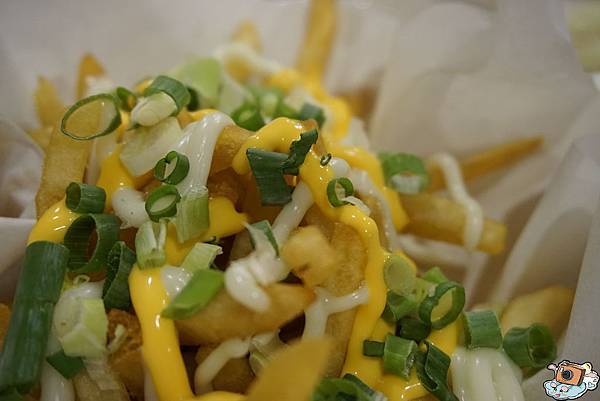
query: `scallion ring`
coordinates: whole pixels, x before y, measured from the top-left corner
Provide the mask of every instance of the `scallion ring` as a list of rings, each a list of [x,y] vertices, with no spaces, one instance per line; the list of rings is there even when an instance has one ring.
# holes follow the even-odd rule
[[[116,308],[117,309],[127,310],[131,304],[130,299],[128,281],[129,274],[133,266],[136,262],[136,255],[123,241],[119,241],[114,244],[107,257],[107,270],[106,279],[103,288],[103,298],[106,309]]]
[[[401,377],[408,381],[411,369],[414,363],[416,354],[418,348],[415,341],[388,334],[385,339],[383,354],[383,364],[384,372],[393,374]]]
[[[449,388],[448,383],[448,372],[451,360],[449,356],[430,342],[425,340],[427,348],[426,352],[417,352],[415,364],[417,375],[423,386],[439,400],[448,401],[459,401]]]
[[[117,87],[115,94],[119,100],[121,109],[126,110],[124,111],[130,112],[134,108],[137,101],[137,95],[128,89],[124,87]]]
[[[73,378],[76,374],[84,368],[84,363],[82,357],[72,357],[65,354],[64,350],[61,349],[50,356],[46,357],[46,361],[60,373],[65,379],[69,379]]]
[[[332,154],[331,153],[327,153],[327,154],[322,156],[320,160],[320,165],[322,166],[326,166],[330,162],[332,158]]]
[[[349,179],[344,177],[332,179],[327,186],[327,194],[329,202],[332,206],[336,207],[340,207],[349,204],[349,202],[340,199],[338,192],[338,184],[344,192],[342,198],[354,195],[354,187],[352,183]]]
[[[71,182],[66,190],[66,206],[71,210],[77,213],[102,213],[105,207],[106,193],[104,189],[96,186],[81,183]]]
[[[382,318],[388,322],[394,324],[404,317],[411,313],[416,309],[418,305],[413,296],[406,296],[400,295],[393,291],[387,291],[386,304],[383,314],[382,312]]]
[[[462,311],[465,304],[465,291],[463,286],[453,281],[448,281],[437,285],[434,294],[427,297],[422,301],[419,307],[419,316],[422,321],[431,325],[432,328],[438,330],[455,321]],[[452,305],[450,310],[443,316],[437,320],[432,321],[432,313],[434,309],[438,304],[443,295],[449,291],[452,291]]]
[[[232,113],[231,117],[238,126],[251,131],[257,131],[265,125],[265,122],[258,108],[254,104],[246,103],[241,106]]]
[[[376,341],[368,340],[364,340],[363,343],[363,355],[373,357],[379,357],[383,356],[384,350],[384,344],[385,343]]]
[[[465,339],[466,346],[470,349],[483,347],[488,348],[499,348],[502,344],[502,335],[498,319],[494,311],[490,310],[482,310],[478,311],[463,312],[464,319]]]
[[[161,182],[168,184],[175,185],[181,182],[188,175],[189,169],[189,160],[186,155],[185,155],[173,150],[169,152],[166,156],[157,162],[154,168],[154,177]],[[174,160],[176,160],[174,168],[168,176],[165,176],[167,166]]]
[[[403,338],[413,340],[419,342],[423,340],[428,337],[431,332],[431,327],[427,324],[418,319],[411,317],[403,317],[397,322],[396,329],[396,335]]]
[[[148,87],[144,91],[143,95],[147,97],[157,93],[164,93],[171,97],[175,103],[177,108],[172,115],[176,115],[181,110],[189,104],[190,100],[190,93],[187,87],[179,81],[175,79],[162,75],[156,77]]]
[[[98,94],[80,100],[70,107],[64,115],[62,119],[60,128],[62,133],[76,140],[89,140],[106,135],[116,130],[121,125],[121,116],[118,105],[118,100],[112,94]]]
[[[166,184],[158,187],[151,192],[146,199],[145,208],[148,215],[152,221],[157,222],[162,218],[171,217],[175,216],[177,209],[177,204],[181,198],[176,186]]]
[[[504,337],[503,347],[507,355],[520,367],[538,369],[544,367],[549,363],[556,358],[556,345],[551,333],[547,326],[535,323],[526,328],[515,327],[509,330]]]
[[[381,152],[378,155],[385,178],[386,184],[398,192],[405,194],[415,194],[421,192],[429,185],[430,179],[427,169],[422,159],[412,154]]]
[[[298,120],[307,120],[312,119],[316,121],[319,127],[322,127],[325,121],[325,116],[324,112],[322,108],[312,104],[308,103],[304,103],[301,109],[298,114]]]
[[[306,156],[312,147],[318,140],[318,131],[314,129],[303,133],[302,132],[299,139],[292,142],[289,149],[289,156],[283,163],[282,167],[285,174],[298,175],[299,173],[299,167],[304,163]]]

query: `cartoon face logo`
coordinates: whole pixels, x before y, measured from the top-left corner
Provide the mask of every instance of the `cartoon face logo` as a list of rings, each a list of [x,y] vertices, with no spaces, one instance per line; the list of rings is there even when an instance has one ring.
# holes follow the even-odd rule
[[[557,400],[572,400],[580,398],[588,391],[592,391],[596,389],[598,385],[599,377],[598,373],[592,369],[592,364],[588,362],[581,364],[577,364],[564,360],[557,365],[551,364],[547,368],[555,372],[555,377],[551,380],[544,382],[544,387],[547,395]]]

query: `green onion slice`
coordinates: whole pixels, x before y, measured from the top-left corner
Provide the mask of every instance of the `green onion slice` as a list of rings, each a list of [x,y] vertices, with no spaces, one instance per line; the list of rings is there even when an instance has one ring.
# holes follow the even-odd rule
[[[68,264],[69,270],[79,273],[95,272],[103,270],[106,265],[108,255],[112,247],[119,237],[119,231],[120,223],[116,216],[109,214],[85,214],[76,219],[67,230],[64,239],[64,245],[70,250],[70,256]],[[92,254],[89,252],[93,238],[94,230],[97,238]]]
[[[116,130],[121,123],[121,117],[118,106],[118,101],[112,94],[98,94],[80,100],[68,109],[61,121],[61,132],[70,137],[77,140],[89,140],[106,135]]]
[[[293,119],[297,119],[299,118],[299,114],[296,110],[285,103],[286,102],[282,99],[277,105],[277,106],[273,115],[273,118],[283,117]]]
[[[182,290],[169,304],[161,313],[161,316],[171,319],[185,319],[192,316],[207,305],[214,298],[224,285],[224,276],[221,271],[208,269],[204,269],[196,271],[190,280]]]
[[[428,337],[431,331],[431,327],[427,324],[418,319],[410,317],[402,317],[398,322],[396,328],[396,335],[403,338],[419,342],[423,340]]]
[[[322,127],[325,121],[325,116],[324,111],[321,107],[308,103],[304,103],[298,115],[298,120],[307,120],[312,119],[316,121],[319,127]]]
[[[115,93],[117,98],[119,99],[119,103],[122,110],[129,112],[134,108],[137,101],[137,95],[128,89],[120,86],[116,89]]]
[[[176,187],[172,185],[163,185],[156,188],[148,195],[145,205],[146,212],[152,221],[157,222],[162,218],[175,216],[177,212],[177,203],[180,201],[181,197]]]
[[[13,388],[9,388],[8,390],[0,392],[0,401],[22,401],[23,397],[17,390]]]
[[[259,109],[253,104],[245,103],[237,109],[232,113],[231,117],[237,125],[241,127],[250,131],[257,131],[265,125],[265,122],[261,114]]]
[[[347,374],[342,378],[323,378],[316,388],[312,396],[312,401],[369,401],[373,401],[373,396],[375,392],[354,375]]]
[[[116,308],[117,309],[127,310],[131,305],[128,282],[128,278],[133,265],[136,261],[136,254],[122,241],[117,241],[113,246],[108,255],[107,262],[107,270],[106,279],[103,288],[103,298],[106,309]]]
[[[135,244],[138,266],[143,269],[146,268],[161,267],[166,261],[166,257],[164,249],[164,245],[166,240],[167,228],[167,224],[164,220],[158,223],[155,223],[148,221],[142,224],[136,233]]]
[[[383,356],[384,350],[384,344],[385,343],[376,341],[368,340],[364,340],[363,343],[363,355],[368,356],[375,357],[379,357]]]
[[[212,58],[204,58],[202,59],[195,59],[180,65],[176,67],[167,74],[171,76],[197,92],[200,108],[212,107],[217,105],[220,91],[223,85],[223,68],[217,60]]]
[[[108,329],[108,321],[102,299],[96,298],[71,298],[68,302],[72,303],[73,321],[66,327],[62,327],[65,333],[59,336],[59,340],[66,355],[77,357],[85,357],[94,358],[103,356],[106,352],[106,340]]]
[[[190,111],[195,111],[200,109],[201,107],[201,99],[199,93],[194,89],[189,86],[187,86],[190,96],[190,100],[186,108]]]
[[[490,310],[483,310],[479,311],[463,312],[464,319],[465,341],[468,349],[484,347],[487,348],[499,348],[502,344],[502,335],[499,321],[494,311]]]
[[[177,234],[178,241],[182,243],[190,239],[198,237],[208,229],[210,225],[209,204],[209,192],[205,186],[191,188],[176,206],[177,212],[174,222]]]
[[[405,194],[415,194],[420,192],[426,188],[429,184],[430,178],[425,165],[421,158],[411,154],[401,153],[396,153],[382,152],[378,154],[385,179],[386,184],[398,192]]]
[[[388,289],[400,295],[409,296],[414,290],[416,279],[416,274],[415,270],[407,260],[406,258],[400,255],[393,254],[385,261],[384,268],[384,280]]]
[[[419,307],[419,316],[422,321],[431,325],[432,328],[438,330],[455,321],[460,314],[465,304],[465,292],[463,286],[453,281],[447,281],[436,286],[434,294],[427,297],[422,301]],[[442,296],[448,291],[452,291],[452,305],[449,311],[443,316],[437,320],[432,321],[432,313],[434,309],[438,304]]]
[[[275,251],[277,256],[279,256],[279,248],[276,240],[274,236],[270,222],[267,220],[264,220],[251,224],[251,227],[258,230],[264,234],[272,246]],[[250,240],[253,248],[256,248],[256,243],[257,241],[253,234],[252,230],[249,230],[250,234]]]
[[[449,281],[449,280],[444,274],[439,267],[434,267],[423,274],[422,274],[421,278],[425,280],[432,283],[439,284]]]
[[[314,129],[300,134],[300,139],[291,142],[288,159],[283,162],[283,170],[285,174],[295,175],[299,174],[299,167],[304,163],[307,153],[311,150],[312,145],[316,144],[318,137],[318,131]]]
[[[175,185],[179,183],[188,175],[189,169],[189,160],[186,155],[185,155],[173,150],[169,152],[166,156],[157,162],[154,168],[154,176],[157,180],[167,184]],[[165,177],[167,166],[175,159],[175,165],[170,174]]]
[[[387,291],[386,305],[382,315],[383,319],[390,323],[394,323],[394,324],[404,317],[415,311],[418,305],[412,296],[408,295],[407,296],[399,295],[392,291]]]
[[[320,165],[322,166],[326,166],[330,162],[332,158],[332,154],[331,153],[327,153],[327,154],[322,156],[320,160]]]
[[[102,213],[105,206],[106,194],[104,189],[96,186],[81,183],[71,182],[66,190],[66,206],[71,210],[77,213]]]
[[[177,80],[163,75],[160,75],[154,79],[152,83],[145,89],[143,95],[146,97],[159,93],[164,93],[173,99],[177,107],[176,111],[171,115],[175,115],[190,103],[190,94],[186,86]]]
[[[343,380],[345,380],[354,384],[359,388],[363,391],[362,392],[370,396],[374,396],[376,392],[372,389],[365,383],[356,376],[352,374],[348,373],[347,373],[343,376]]]
[[[417,376],[425,388],[438,399],[442,401],[459,401],[449,388],[448,383],[448,372],[450,365],[450,357],[430,342],[424,341],[428,349],[424,352],[418,352],[416,356],[415,367],[416,365]]]
[[[354,195],[354,187],[352,183],[349,179],[345,177],[332,179],[327,186],[327,194],[329,202],[332,206],[336,207],[340,207],[348,204],[350,202],[340,199],[346,197]],[[339,192],[343,191],[343,195]]]
[[[290,188],[285,180],[282,167],[283,162],[289,157],[286,154],[266,151],[258,148],[249,148],[246,153],[251,168],[257,184],[261,199],[261,205],[284,205],[290,202],[292,198]]]
[[[60,350],[51,355],[46,358],[46,361],[60,373],[65,379],[69,379],[73,378],[76,374],[84,368],[84,363],[82,357],[73,357],[67,356],[61,348]]]
[[[506,353],[520,368],[531,368],[538,369],[544,367],[556,358],[556,344],[548,327],[542,324],[535,323],[526,328],[520,328],[518,327],[510,329],[504,336],[503,346]]]
[[[193,273],[198,270],[202,270],[209,269],[217,255],[222,254],[222,248],[217,245],[206,243],[196,243],[194,246],[185,258],[181,266],[185,270],[191,273]]]
[[[384,372],[396,375],[408,380],[410,375],[410,372],[415,360],[415,356],[418,349],[416,342],[411,340],[388,334],[385,339],[383,354],[383,362]]]

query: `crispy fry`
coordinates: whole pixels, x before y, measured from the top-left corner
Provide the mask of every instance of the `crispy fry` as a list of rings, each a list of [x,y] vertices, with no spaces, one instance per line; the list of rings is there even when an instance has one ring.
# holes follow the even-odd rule
[[[462,173],[465,180],[470,180],[514,164],[537,150],[542,146],[544,138],[541,136],[520,139],[499,145],[491,148],[467,158],[460,162]],[[435,191],[445,188],[445,183],[442,172],[435,164],[429,167],[429,172],[431,181],[427,191]]]
[[[78,100],[84,97],[88,90],[87,78],[92,76],[96,77],[104,75],[105,71],[103,67],[95,57],[92,54],[88,53],[81,58],[79,66],[79,72],[77,84],[77,90],[76,95]]]
[[[252,252],[253,248],[252,244],[250,240],[250,235],[247,230],[243,230],[235,236],[230,254],[230,259],[231,261],[239,259],[244,257],[248,255]]]
[[[271,306],[266,312],[262,313],[253,312],[237,302],[223,289],[209,304],[192,318],[176,321],[182,343],[191,345],[212,344],[220,343],[227,339],[235,337],[244,337],[277,329],[300,314],[314,299],[314,293],[299,285],[275,284],[265,289],[271,298]]]
[[[233,169],[229,168],[209,176],[207,184],[211,197],[224,196],[231,200],[233,204],[237,204],[241,197],[241,184],[239,181],[239,177]]]
[[[8,306],[4,304],[0,303],[0,349],[2,348],[3,344],[4,338],[8,329],[9,324],[10,320],[10,310]]]
[[[231,167],[232,160],[240,148],[253,133],[235,125],[231,125],[224,128],[220,134],[216,144],[211,165],[210,174],[213,174],[228,168]]]
[[[212,381],[213,388],[218,391],[226,391],[244,394],[255,377],[246,357],[229,360]],[[199,347],[196,357],[196,362],[199,364],[217,347],[211,346]]]
[[[308,21],[303,42],[299,51],[296,65],[299,72],[311,79],[320,81],[324,74],[330,55],[337,27],[336,28],[337,9],[335,0],[312,0],[308,16]]]
[[[558,286],[551,286],[540,290],[514,298],[505,308],[501,318],[501,325],[504,333],[513,327],[526,327],[534,323],[543,323],[549,327],[554,337],[558,339],[569,322],[570,313],[575,293],[574,289]]]
[[[126,401],[130,399],[126,390],[122,383],[115,377],[115,381],[122,387],[118,390],[101,390],[95,382],[91,378],[86,369],[84,369],[73,378],[73,382],[77,396],[78,401]]]
[[[44,127],[54,126],[62,116],[66,108],[65,105],[59,96],[56,87],[47,78],[39,76],[38,83],[34,96],[36,112],[41,126]]]
[[[353,115],[362,119],[368,121],[374,106],[377,94],[377,89],[371,85],[366,85],[342,93],[339,96],[346,101],[351,110]]]
[[[293,345],[282,350],[275,354],[272,360],[262,371],[258,380],[254,382],[245,401],[264,401],[268,400],[287,401],[303,401],[308,400],[320,378],[330,353],[330,342],[325,339],[311,339]]]
[[[332,241],[331,240],[335,226],[335,222],[327,218],[321,211],[318,206],[314,205],[307,212],[304,217],[304,223],[307,225],[311,225],[315,226],[324,234],[328,241]]]
[[[91,143],[90,141],[78,141],[63,135],[56,125],[52,132],[49,144],[46,153],[40,186],[36,196],[36,209],[38,218],[51,206],[64,197],[66,188],[71,181],[82,182],[86,166]]]
[[[409,216],[410,221],[407,227],[406,231],[425,238],[457,244],[462,244],[462,238],[465,221],[465,214],[463,206],[458,203],[446,198],[432,194],[422,193],[422,194],[401,196],[403,206]],[[507,232],[506,226],[493,220],[485,218],[482,236],[477,249],[492,254],[497,254],[504,251]]]
[[[246,20],[240,22],[232,36],[232,40],[236,42],[240,42],[246,44],[253,49],[258,53],[262,53],[262,46],[260,36],[257,29],[256,25],[252,21]]]
[[[281,249],[281,257],[291,269],[295,275],[299,277],[307,287],[312,288],[319,285],[329,278],[334,271],[338,260],[338,255],[333,247],[328,243],[327,239],[316,226],[301,227],[294,231]]]
[[[40,127],[35,129],[28,130],[27,132],[32,139],[39,145],[41,149],[45,151],[48,146],[50,141],[51,135],[53,129],[52,126],[48,126],[44,127]]]

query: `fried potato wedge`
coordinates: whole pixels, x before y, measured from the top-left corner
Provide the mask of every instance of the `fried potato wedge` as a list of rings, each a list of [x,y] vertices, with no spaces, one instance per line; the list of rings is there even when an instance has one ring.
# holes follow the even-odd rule
[[[88,91],[88,77],[97,77],[105,75],[105,71],[103,67],[95,57],[93,54],[87,53],[80,60],[76,95],[78,100],[84,97]]]
[[[239,180],[239,177],[232,168],[228,168],[212,175],[208,177],[207,185],[210,195],[213,197],[223,196],[229,199],[233,204],[237,204],[240,200],[242,196],[242,186]]]
[[[360,118],[366,121],[369,119],[374,107],[377,95],[377,89],[371,85],[368,85],[360,87],[341,93],[339,96],[346,101],[352,112],[352,115]]]
[[[36,142],[41,149],[45,151],[49,144],[53,128],[50,125],[45,127],[41,127],[33,129],[27,131],[28,135]]]
[[[460,162],[461,169],[464,180],[471,180],[481,176],[514,164],[538,150],[542,146],[544,139],[541,135],[533,137],[520,139],[499,145],[491,148],[467,158]],[[445,188],[445,181],[442,172],[437,165],[430,165],[428,168],[431,181],[427,189],[429,191],[435,191]]]
[[[330,353],[330,342],[326,339],[310,339],[285,348],[274,355],[272,361],[261,371],[261,375],[253,384],[245,401],[264,401],[268,400],[287,401],[304,401],[308,400],[319,380]]]
[[[307,211],[304,217],[304,224],[317,227],[329,241],[331,240],[335,226],[335,222],[325,216],[318,206],[314,205]]]
[[[243,43],[247,45],[258,53],[262,53],[262,46],[260,36],[257,28],[254,22],[249,20],[245,20],[240,22],[236,28],[232,36],[232,41],[237,42]]]
[[[462,244],[463,231],[466,218],[463,206],[447,198],[431,194],[423,193],[415,195],[402,195],[401,200],[410,220],[405,231],[425,238],[457,244]],[[476,249],[495,255],[502,252],[505,247],[507,231],[506,226],[496,221],[486,218],[484,222],[483,231],[480,242]]]
[[[211,166],[210,173],[211,175],[226,169],[230,167],[234,157],[245,142],[253,133],[235,125],[231,125],[224,128],[220,134],[216,143]]]
[[[236,301],[223,289],[207,306],[194,316],[188,319],[175,321],[183,344],[192,345],[217,344],[234,337],[246,337],[256,334],[275,330],[299,315],[313,301],[315,296],[313,292],[299,285],[275,284],[265,289],[271,300],[271,307],[265,313],[258,313],[248,309]]]
[[[45,77],[39,77],[37,86],[34,95],[35,107],[39,122],[42,127],[54,126],[62,117],[66,109],[64,102],[62,101],[54,84]]]
[[[2,348],[3,344],[4,338],[7,332],[10,320],[10,310],[8,306],[0,303],[0,349]]]
[[[235,236],[230,253],[230,259],[231,261],[243,258],[250,254],[254,250],[250,239],[250,235],[247,230],[243,230]]]
[[[526,327],[534,323],[542,323],[549,327],[554,337],[559,338],[569,322],[571,308],[573,303],[575,292],[573,289],[560,286],[551,286],[531,293],[519,296],[510,301],[505,308],[500,320],[502,329],[504,333],[513,327]]]
[[[245,393],[255,377],[253,372],[248,362],[248,358],[244,357],[240,358],[230,359],[219,372],[212,381],[213,388],[218,391],[227,391],[241,394]],[[196,362],[199,364],[217,347],[209,346],[199,347],[196,357]]]
[[[85,368],[73,378],[73,382],[77,396],[78,401],[126,401],[130,399],[126,390],[122,383],[115,377],[115,381],[119,384],[121,388],[117,390],[101,390],[95,382],[94,382]]]

